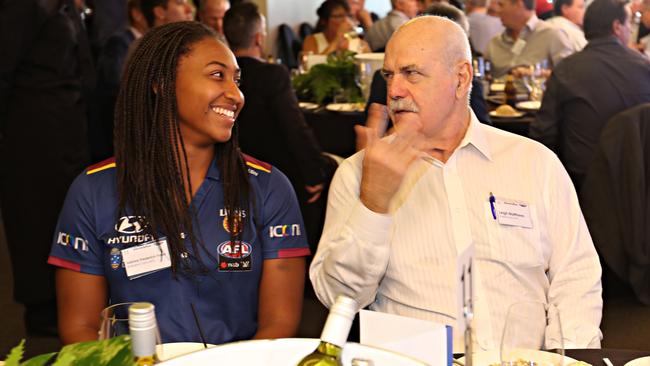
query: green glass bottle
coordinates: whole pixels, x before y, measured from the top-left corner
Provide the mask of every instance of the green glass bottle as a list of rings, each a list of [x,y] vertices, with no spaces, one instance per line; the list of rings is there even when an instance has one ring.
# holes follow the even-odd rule
[[[304,357],[296,366],[342,366],[341,356],[343,346],[345,345],[351,325],[355,315],[358,310],[358,304],[353,299],[339,294],[335,303],[331,308],[320,338],[320,342],[317,348],[310,354]]]
[[[135,365],[140,366],[151,366],[159,362],[156,354],[157,332],[157,325],[155,315],[155,308],[153,304],[146,302],[134,303],[129,308],[129,331],[131,338]]]

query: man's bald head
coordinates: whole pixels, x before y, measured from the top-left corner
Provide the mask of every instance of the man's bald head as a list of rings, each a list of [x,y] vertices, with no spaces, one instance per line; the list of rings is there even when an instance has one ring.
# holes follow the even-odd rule
[[[461,27],[456,23],[446,18],[435,16],[420,16],[409,21],[397,29],[392,36],[389,41],[386,48],[386,53],[391,52],[391,48],[395,49],[407,45],[410,47],[420,47],[422,50],[431,51],[440,63],[446,63],[450,70],[460,62],[465,61],[471,63],[471,51],[467,35]]]

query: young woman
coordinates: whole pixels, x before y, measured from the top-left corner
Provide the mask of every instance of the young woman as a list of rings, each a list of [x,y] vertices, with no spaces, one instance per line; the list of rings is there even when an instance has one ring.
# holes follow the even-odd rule
[[[317,10],[319,18],[316,29],[317,33],[311,34],[305,38],[302,49],[304,53],[323,54],[327,54],[341,50],[348,50],[359,53],[366,52],[370,52],[369,48],[366,42],[356,36],[354,32],[354,23],[351,18],[350,8],[348,4],[345,0],[325,0]]]
[[[179,22],[155,28],[145,35],[127,62],[116,107],[115,134],[115,158],[89,168],[76,179],[70,189],[60,216],[49,262],[57,267],[57,289],[61,340],[66,343],[96,339],[99,326],[99,312],[108,304],[135,301],[148,301],[154,303],[163,342],[201,341],[192,313],[192,306],[197,310],[207,342],[217,344],[241,339],[287,337],[294,336],[301,314],[306,255],[309,251],[295,194],[285,176],[269,165],[244,155],[238,150],[236,119],[245,101],[238,87],[240,72],[234,56],[216,37],[213,31],[196,22]]]

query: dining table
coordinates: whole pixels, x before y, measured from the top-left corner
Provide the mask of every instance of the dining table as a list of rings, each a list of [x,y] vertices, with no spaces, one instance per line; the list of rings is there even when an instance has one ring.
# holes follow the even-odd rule
[[[606,366],[604,359],[607,358],[611,362],[613,366],[623,366],[630,361],[638,358],[650,356],[650,351],[619,349],[601,348],[603,349],[565,349],[565,355],[577,360],[586,362],[594,366]]]
[[[313,132],[323,151],[329,153],[345,158],[354,154],[356,150],[356,135],[354,129],[354,125],[365,124],[365,119],[363,111],[340,112],[328,110],[323,106],[311,109],[302,109],[303,116]]]

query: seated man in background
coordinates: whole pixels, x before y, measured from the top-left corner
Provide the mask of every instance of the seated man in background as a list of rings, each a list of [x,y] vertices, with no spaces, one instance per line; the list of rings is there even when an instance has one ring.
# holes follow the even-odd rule
[[[582,29],[585,11],[585,0],[555,0],[553,5],[554,7],[555,16],[547,20],[547,22],[565,32],[570,42],[573,52],[581,51],[586,46],[587,42],[584,33]]]
[[[469,32],[470,42],[474,51],[482,54],[486,53],[487,46],[492,38],[502,33],[504,28],[498,16],[494,15],[488,14],[488,1],[491,3],[496,3],[496,0],[468,0],[466,3],[466,10],[468,21],[470,25]]]
[[[365,39],[368,43],[371,49],[375,52],[383,52],[385,46],[392,34],[398,27],[416,16],[418,11],[418,4],[416,0],[391,0],[392,10],[383,18],[377,21],[367,30]]]
[[[263,62],[266,32],[265,20],[254,3],[242,3],[232,7],[224,16],[224,27],[225,35],[241,69],[242,77],[240,88],[247,101],[238,118],[239,140],[242,151],[272,164],[286,174],[291,182],[298,197],[307,230],[310,246],[315,250],[322,227],[326,200],[319,197],[326,195],[326,189],[337,165],[332,159],[323,155],[318,143],[305,121],[291,86],[289,73],[284,66]]]
[[[636,105],[650,101],[650,61],[637,52],[627,46],[630,36],[630,19],[631,15],[624,2],[619,0],[594,0],[587,10],[584,23],[586,36],[589,42],[583,50],[565,59],[553,72],[547,83],[541,107],[530,127],[529,136],[555,151],[579,190],[599,140],[602,129],[608,120],[617,113]]]
[[[509,72],[512,68],[523,65],[531,65],[546,60],[550,66],[554,66],[562,59],[572,53],[570,42],[565,33],[541,20],[535,14],[535,0],[497,0],[499,4],[499,15],[503,24],[506,29],[502,34],[493,38],[488,45],[485,56],[492,64],[492,75],[499,78]]]
[[[381,140],[367,130],[368,147],[340,164],[332,182],[324,231],[310,270],[310,279],[320,300],[329,307],[339,293],[352,297],[363,307],[370,305],[373,310],[429,320],[451,325],[455,324],[457,294],[455,289],[457,256],[473,243],[475,252],[474,315],[477,346],[483,349],[498,349],[508,306],[519,301],[535,301],[556,307],[561,315],[565,348],[599,347],[601,338],[599,327],[602,311],[600,264],[570,180],[558,159],[550,150],[528,139],[479,123],[469,107],[468,96],[472,78],[471,54],[467,34],[455,23],[442,17],[424,16],[410,21],[396,31],[387,46],[383,72],[388,83],[388,107],[397,133]],[[506,221],[517,208],[523,207],[518,220]],[[558,346],[557,340],[548,339],[545,346],[552,349]],[[462,350],[462,341],[454,344],[457,350]],[[454,340],[461,340],[463,335],[455,334]],[[528,324],[517,324],[525,331]],[[559,326],[551,321],[549,328]]]

